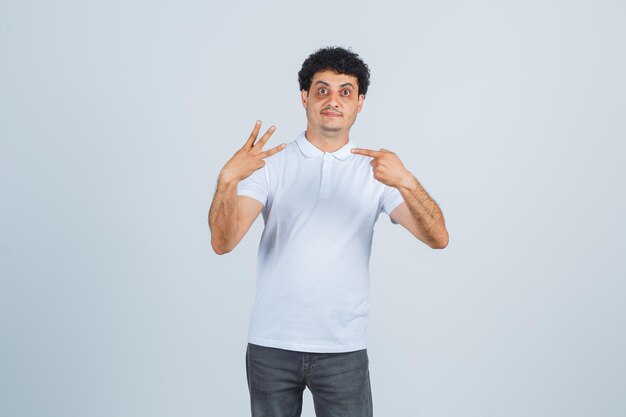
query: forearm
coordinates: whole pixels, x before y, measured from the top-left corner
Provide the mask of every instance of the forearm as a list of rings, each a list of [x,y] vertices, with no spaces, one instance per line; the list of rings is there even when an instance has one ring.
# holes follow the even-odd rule
[[[445,247],[448,242],[448,234],[442,212],[437,204],[428,194],[416,178],[411,174],[404,183],[397,187],[413,217],[424,234],[433,244],[439,247]]]
[[[234,245],[238,226],[237,209],[237,181],[227,180],[220,176],[209,212],[209,225],[211,233],[211,245],[216,253],[221,254],[229,252]]]

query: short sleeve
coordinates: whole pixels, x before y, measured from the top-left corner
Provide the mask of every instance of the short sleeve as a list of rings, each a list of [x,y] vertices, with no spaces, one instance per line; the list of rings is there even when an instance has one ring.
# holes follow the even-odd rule
[[[237,195],[244,195],[255,199],[259,201],[265,206],[269,191],[266,168],[264,165],[262,168],[256,170],[248,177],[238,183],[237,188]]]
[[[386,185],[383,193],[381,197],[382,211],[386,213],[389,216],[394,209],[404,202],[404,200],[400,192],[396,188],[392,187]],[[393,224],[398,224],[394,220],[390,218],[390,219]]]

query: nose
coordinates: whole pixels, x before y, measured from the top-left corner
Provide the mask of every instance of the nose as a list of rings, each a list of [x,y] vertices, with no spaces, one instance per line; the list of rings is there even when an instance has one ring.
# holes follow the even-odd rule
[[[327,104],[334,108],[339,108],[339,92],[333,92],[331,91],[328,95],[328,99]]]

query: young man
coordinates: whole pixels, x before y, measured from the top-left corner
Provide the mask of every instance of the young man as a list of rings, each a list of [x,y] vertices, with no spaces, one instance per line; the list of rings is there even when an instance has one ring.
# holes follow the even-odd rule
[[[366,342],[369,284],[369,262],[374,225],[382,211],[388,214],[394,224],[400,224],[431,248],[445,248],[449,240],[441,210],[394,153],[386,149],[372,150],[357,148],[348,133],[362,107],[369,84],[369,69],[356,53],[341,48],[319,49],[306,59],[298,75],[302,101],[307,117],[307,128],[294,141],[262,151],[275,129],[274,125],[257,141],[261,125],[258,120],[248,140],[222,168],[209,214],[212,247],[217,254],[227,254],[238,244],[260,212],[265,222],[258,253],[256,296],[249,327],[246,367],[253,417],[300,417],[303,391],[307,386],[311,392],[317,417],[338,416],[372,416],[372,407]]]

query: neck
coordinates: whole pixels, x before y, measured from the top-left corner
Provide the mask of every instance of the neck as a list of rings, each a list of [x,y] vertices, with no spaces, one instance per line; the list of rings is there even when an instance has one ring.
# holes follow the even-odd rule
[[[319,149],[325,152],[334,152],[346,145],[349,140],[349,131],[316,131],[307,126],[305,135],[306,139]]]

